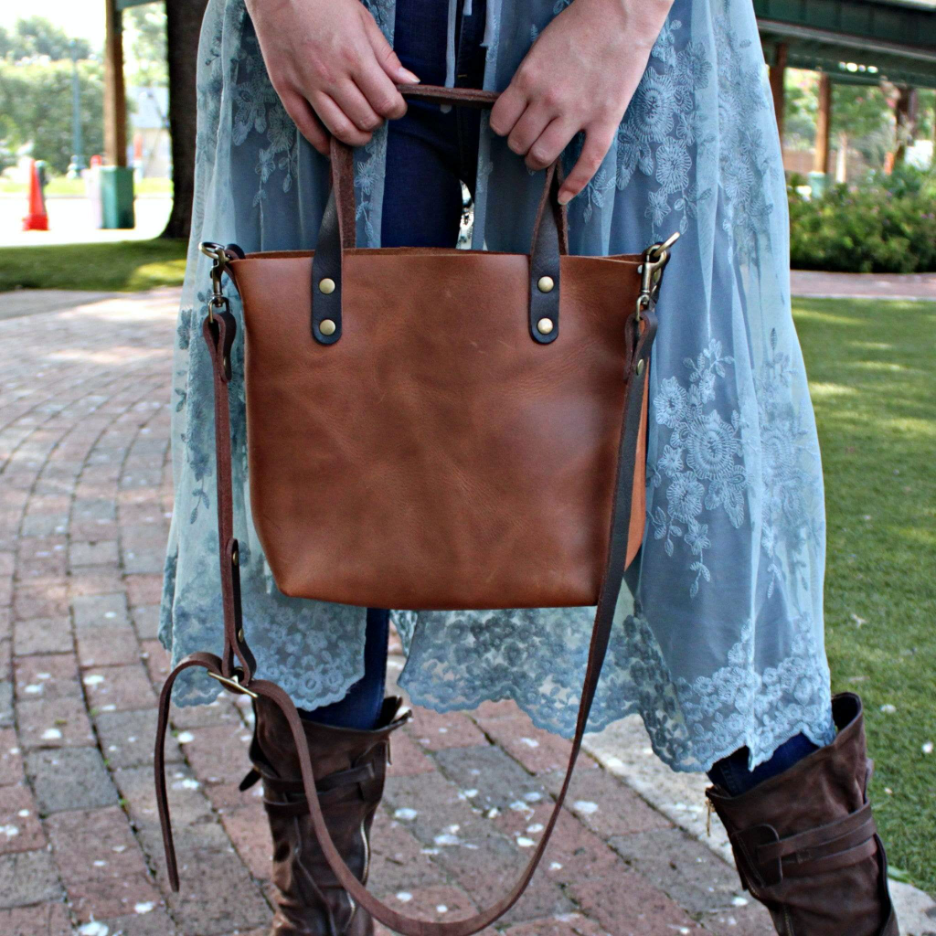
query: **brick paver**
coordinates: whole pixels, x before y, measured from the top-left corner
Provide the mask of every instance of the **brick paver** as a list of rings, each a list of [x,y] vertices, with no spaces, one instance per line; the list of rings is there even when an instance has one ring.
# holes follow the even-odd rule
[[[169,662],[156,639],[162,555],[171,507],[169,378],[177,294],[164,291],[0,320],[0,686],[0,932],[14,936],[234,936],[264,936],[269,917],[269,837],[256,788],[241,794],[236,785],[246,769],[251,712],[244,703],[225,696],[217,705],[174,710],[168,774],[182,878],[182,893],[168,892],[151,773],[156,694]],[[568,743],[538,730],[509,703],[496,703],[467,714],[421,712],[394,744],[394,762],[374,834],[372,888],[396,907],[427,919],[456,919],[501,894],[538,840],[567,755]],[[550,850],[529,893],[497,929],[511,936],[661,936],[699,932],[767,936],[772,930],[763,911],[740,893],[735,871],[585,754]]]

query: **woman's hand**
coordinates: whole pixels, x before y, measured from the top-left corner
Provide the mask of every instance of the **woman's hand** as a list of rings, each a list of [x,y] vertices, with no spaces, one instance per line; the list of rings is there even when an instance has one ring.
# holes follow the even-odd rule
[[[354,147],[366,144],[385,118],[400,118],[407,109],[395,83],[418,83],[418,77],[403,67],[369,12],[358,0],[245,0],[254,25],[271,82],[298,129],[320,153],[329,154],[329,139],[322,124],[339,139]]]
[[[600,166],[612,144],[619,125],[646,68],[652,48],[666,20],[673,0],[576,0],[545,28],[522,62],[509,87],[501,95],[491,113],[490,126],[497,134],[508,137],[508,144],[515,153],[525,156],[530,169],[541,169],[553,163],[577,133],[584,130],[586,137],[580,158],[560,189],[559,200],[563,205],[584,189]]]

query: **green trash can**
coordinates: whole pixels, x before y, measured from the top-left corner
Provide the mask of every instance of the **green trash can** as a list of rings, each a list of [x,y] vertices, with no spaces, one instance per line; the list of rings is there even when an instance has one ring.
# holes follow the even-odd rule
[[[828,187],[828,174],[823,172],[811,171],[808,175],[808,181],[814,197],[819,198],[824,194]]]
[[[127,167],[103,166],[100,170],[100,176],[103,229],[131,229],[135,227],[133,170]]]

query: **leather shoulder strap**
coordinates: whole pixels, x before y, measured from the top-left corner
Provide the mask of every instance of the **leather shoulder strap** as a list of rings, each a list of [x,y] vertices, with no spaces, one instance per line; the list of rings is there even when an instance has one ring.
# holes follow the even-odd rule
[[[373,896],[348,867],[333,842],[322,811],[308,748],[298,711],[287,693],[273,682],[252,678],[254,663],[243,637],[240,616],[238,565],[231,562],[232,520],[231,456],[227,380],[225,356],[218,352],[232,339],[233,318],[223,320],[221,328],[214,327],[219,315],[209,316],[203,330],[215,369],[215,413],[217,437],[219,523],[225,633],[224,661],[211,654],[197,653],[184,658],[171,672],[161,691],[155,758],[157,799],[171,886],[177,892],[179,881],[170,823],[164,768],[164,737],[168,722],[172,685],[180,672],[194,666],[201,667],[230,690],[267,698],[280,708],[290,727],[299,757],[304,788],[315,833],[333,873],[352,898],[384,925],[405,936],[470,936],[489,926],[510,910],[523,894],[543,856],[562,809],[581,748],[611,634],[615,610],[627,560],[633,480],[646,384],[644,376],[657,326],[650,296],[639,317],[631,317],[629,325],[633,351],[620,438],[607,563],[597,607],[577,721],[565,778],[537,848],[513,888],[493,906],[467,919],[450,922],[430,922],[406,917]],[[235,655],[243,662],[242,671],[233,670],[230,661]]]

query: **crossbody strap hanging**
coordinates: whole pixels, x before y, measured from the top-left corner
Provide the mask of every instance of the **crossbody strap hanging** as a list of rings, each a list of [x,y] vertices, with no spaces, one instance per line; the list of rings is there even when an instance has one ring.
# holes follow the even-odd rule
[[[268,699],[278,707],[289,725],[299,758],[304,790],[316,838],[335,876],[353,900],[383,924],[404,936],[471,936],[495,922],[519,900],[540,863],[561,812],[581,748],[611,634],[615,610],[627,560],[633,483],[647,387],[649,358],[656,331],[655,301],[674,237],[645,251],[642,268],[642,288],[634,315],[629,319],[627,339],[631,344],[629,380],[618,452],[607,564],[599,596],[577,721],[565,777],[540,841],[515,886],[493,906],[469,918],[452,922],[429,922],[406,917],[374,897],[348,867],[333,842],[320,805],[306,739],[299,713],[288,694],[275,683],[254,678],[255,660],[245,640],[241,617],[238,548],[233,533],[233,493],[228,388],[231,372],[229,359],[237,325],[220,290],[226,255],[224,249],[212,244],[216,265],[212,275],[215,288],[202,330],[213,364],[214,382],[219,538],[224,621],[224,648],[222,658],[210,653],[194,653],[182,659],[169,675],[160,693],[155,760],[156,792],[171,888],[179,891],[179,878],[170,822],[165,773],[164,739],[168,725],[172,687],[181,671],[200,666],[231,691]]]

